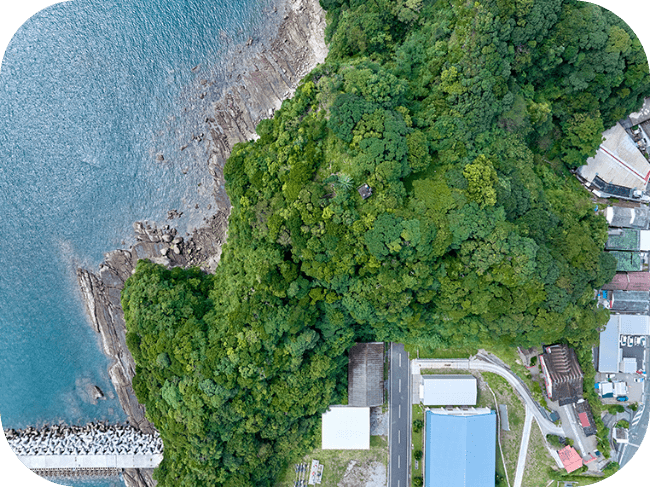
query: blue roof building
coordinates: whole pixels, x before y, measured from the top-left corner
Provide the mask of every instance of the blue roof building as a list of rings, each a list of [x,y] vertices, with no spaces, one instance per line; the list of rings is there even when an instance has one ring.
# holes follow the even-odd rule
[[[495,487],[496,457],[496,415],[494,411],[486,410],[465,411],[459,410],[449,411],[443,409],[426,412],[425,477],[425,487]]]

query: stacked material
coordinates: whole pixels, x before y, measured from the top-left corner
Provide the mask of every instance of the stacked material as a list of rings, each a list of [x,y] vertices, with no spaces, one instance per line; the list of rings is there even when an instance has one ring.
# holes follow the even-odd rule
[[[15,453],[20,456],[25,455],[148,455],[161,454],[163,450],[163,443],[158,433],[146,434],[129,425],[107,425],[103,423],[92,423],[85,426],[69,426],[62,424],[58,425],[46,426],[40,429],[29,427],[23,430],[5,430],[5,435],[10,446]]]

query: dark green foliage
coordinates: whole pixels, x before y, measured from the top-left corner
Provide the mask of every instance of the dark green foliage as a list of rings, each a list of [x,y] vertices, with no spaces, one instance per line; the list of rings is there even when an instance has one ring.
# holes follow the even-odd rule
[[[594,391],[590,348],[609,313],[596,307],[593,290],[612,278],[616,264],[603,250],[608,223],[595,213],[589,195],[566,169],[580,165],[599,146],[601,130],[639,106],[650,85],[646,59],[637,38],[619,19],[596,5],[566,0],[447,2],[424,0],[322,0],[328,11],[329,58],[312,72],[273,118],[257,125],[258,141],[236,144],[225,167],[226,188],[232,205],[227,242],[215,277],[197,271],[167,270],[143,261],[122,292],[128,343],[137,365],[134,389],[165,441],[165,459],[155,474],[161,486],[183,485],[272,486],[281,469],[317,443],[317,424],[328,405],[347,401],[347,352],[354,341],[398,341],[426,348],[477,347],[486,342],[522,347],[563,341],[576,348],[585,374],[585,393],[596,418],[599,448],[608,456],[607,434]],[[367,183],[373,195],[364,200],[356,189]]]

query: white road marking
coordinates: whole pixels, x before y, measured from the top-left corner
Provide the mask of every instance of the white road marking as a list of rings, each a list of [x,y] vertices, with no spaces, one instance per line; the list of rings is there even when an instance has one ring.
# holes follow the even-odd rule
[[[401,392],[401,379],[399,379],[399,388],[398,392],[402,393]]]
[[[401,443],[401,430],[398,430],[398,444]]]
[[[398,418],[401,418],[401,404],[399,404],[398,407]]]
[[[401,367],[401,354],[398,355],[399,359],[399,367]]]
[[[398,468],[401,468],[400,464],[401,462],[401,455],[398,455]]]

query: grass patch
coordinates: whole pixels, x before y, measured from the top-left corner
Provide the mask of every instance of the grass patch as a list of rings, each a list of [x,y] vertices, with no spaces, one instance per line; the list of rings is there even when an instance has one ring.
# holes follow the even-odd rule
[[[523,479],[522,484],[528,487],[545,487],[550,479],[547,471],[557,465],[549,453],[545,445],[545,442],[538,424],[535,420],[532,426]]]
[[[461,370],[439,369],[421,369],[421,375],[447,375],[445,374],[452,375],[472,375],[472,372],[465,370]]]
[[[413,423],[412,428],[411,436],[414,447],[413,451],[420,450],[424,452],[424,428],[416,432],[413,428]],[[421,461],[418,461],[418,468],[415,467],[415,459],[411,458],[411,478],[414,479],[418,476],[422,478],[423,470],[424,456]],[[414,404],[412,407],[412,421],[419,420],[424,421],[424,407],[420,404]]]
[[[525,416],[525,408],[517,393],[506,380],[496,374],[488,372],[482,372],[481,375],[489,385],[496,397],[498,404],[506,404],[508,409],[508,414],[510,431],[499,430],[501,444],[510,482],[514,482]],[[482,406],[494,408],[494,399],[489,391],[485,390],[481,398]],[[497,451],[497,474],[500,468],[503,472],[503,468],[500,451]]]
[[[290,464],[280,479],[275,485],[277,487],[293,487],[296,478],[295,467],[296,463],[304,463],[311,465],[312,458],[324,465],[321,487],[336,487],[341,481],[350,462],[353,460],[362,465],[374,462],[378,462],[384,465],[387,473],[388,459],[388,445],[387,438],[382,436],[370,436],[370,450],[323,450],[319,448],[315,449],[310,453]],[[306,474],[301,478],[307,478]]]

